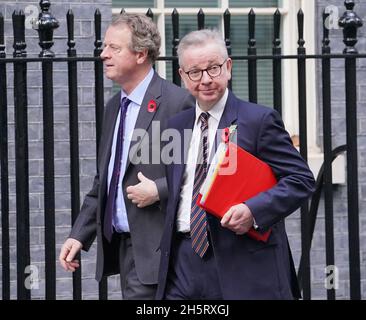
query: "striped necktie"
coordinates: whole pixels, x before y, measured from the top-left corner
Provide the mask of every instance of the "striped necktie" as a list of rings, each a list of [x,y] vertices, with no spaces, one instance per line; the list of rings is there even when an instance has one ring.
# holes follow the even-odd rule
[[[199,118],[201,122],[201,131],[200,142],[196,165],[194,182],[192,199],[190,223],[190,230],[193,250],[202,258],[206,252],[209,246],[207,231],[207,227],[206,212],[196,204],[200,188],[206,177],[207,172],[208,146],[208,122],[209,114],[206,112],[201,114]]]

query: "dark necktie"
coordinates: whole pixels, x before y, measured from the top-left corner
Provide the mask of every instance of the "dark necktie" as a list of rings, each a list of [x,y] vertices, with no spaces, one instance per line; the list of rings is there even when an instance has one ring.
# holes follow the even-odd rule
[[[111,242],[113,231],[113,215],[115,211],[116,203],[116,199],[117,191],[121,168],[121,162],[123,147],[123,143],[124,125],[127,108],[130,102],[130,100],[125,97],[121,100],[120,113],[120,119],[118,131],[117,135],[117,139],[115,151],[115,155],[113,171],[109,187],[109,191],[106,206],[104,218],[104,225],[103,232],[106,239]]]
[[[201,131],[200,142],[196,165],[194,182],[192,199],[190,223],[190,230],[193,250],[202,258],[206,252],[209,246],[207,231],[207,227],[206,212],[196,204],[200,188],[206,176],[207,172],[208,146],[208,123],[209,113],[201,113],[200,117],[201,125]]]

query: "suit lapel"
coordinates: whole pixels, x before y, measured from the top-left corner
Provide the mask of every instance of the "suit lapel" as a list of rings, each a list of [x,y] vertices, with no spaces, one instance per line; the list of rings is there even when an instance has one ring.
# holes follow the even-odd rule
[[[187,161],[188,154],[190,143],[191,142],[194,123],[195,117],[195,108],[191,108],[186,113],[180,120],[179,125],[180,125],[177,129],[181,138],[181,160],[179,164],[174,164],[173,177],[173,193],[178,201],[181,185],[182,185],[183,176]]]
[[[111,104],[111,108],[106,115],[107,118],[105,122],[106,123],[111,125],[106,126],[107,130],[106,134],[106,138],[105,142],[108,147],[108,150],[111,151],[112,144],[113,140],[113,136],[116,123],[118,114],[120,107],[121,94],[120,91],[116,98]],[[110,154],[109,153],[108,159],[110,158]]]
[[[161,102],[162,80],[155,72],[154,75],[148,87],[141,105],[139,113],[136,122],[135,127],[136,133],[139,133],[138,139],[133,135],[129,150],[129,157],[127,158],[126,171],[132,159],[134,160],[141,144],[148,130],[153,119],[157,113],[159,107]],[[154,101],[156,104],[156,109],[150,113],[148,110],[148,105],[150,101]],[[132,147],[135,153],[130,154]],[[140,135],[141,131],[144,134]]]
[[[195,108],[192,108],[180,119],[178,128],[176,128],[179,132],[181,137],[184,142],[181,147],[182,153],[182,160],[180,164],[174,164],[173,177],[173,194],[177,205],[179,198],[180,189],[183,181],[183,176],[186,165],[189,147],[192,136],[192,132],[194,124],[195,116]],[[224,111],[222,115],[218,126],[218,130],[228,127],[232,124],[236,122],[238,115],[238,110],[237,101],[234,95],[229,91],[227,102],[226,102]],[[184,136],[184,129],[189,129],[189,134]],[[215,142],[213,153],[216,152],[217,146]],[[221,134],[220,137],[221,140]]]
[[[219,133],[219,140],[216,140],[214,146],[214,150],[216,153],[217,146],[219,145],[217,144],[221,142],[221,130],[219,129],[223,129],[229,127],[236,122],[238,115],[238,110],[237,101],[231,91],[229,91],[228,97],[225,106],[224,111],[221,117],[218,127]],[[214,154],[214,152],[211,153]]]
[[[109,161],[110,160],[114,131],[120,106],[120,102],[121,94],[115,95],[112,100],[108,109],[104,114],[105,118],[104,123],[103,130],[105,130],[105,134],[103,139],[100,142],[101,145],[106,151],[99,155],[104,158],[102,159],[100,169],[104,170],[98,174],[100,174],[100,178],[102,190],[106,189],[107,181],[107,177]]]

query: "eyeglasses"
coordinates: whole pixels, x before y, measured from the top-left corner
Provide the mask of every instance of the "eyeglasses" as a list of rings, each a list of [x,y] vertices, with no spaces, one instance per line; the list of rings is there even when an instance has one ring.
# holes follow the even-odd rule
[[[122,48],[116,45],[112,44],[108,45],[104,45],[103,50],[105,50],[109,48],[113,54],[117,54],[121,52],[122,50]]]
[[[186,72],[184,71],[188,76],[191,81],[197,82],[201,80],[203,76],[203,72],[205,72],[206,71],[208,75],[212,78],[214,78],[220,76],[222,67],[225,63],[227,60],[226,58],[225,61],[221,64],[213,65],[205,69],[194,69]]]

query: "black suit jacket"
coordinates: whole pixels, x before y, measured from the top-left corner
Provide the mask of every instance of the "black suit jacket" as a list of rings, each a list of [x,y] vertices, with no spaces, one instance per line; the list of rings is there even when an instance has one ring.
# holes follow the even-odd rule
[[[160,77],[155,73],[144,97],[135,126],[135,131],[138,135],[136,141],[132,140],[130,148],[130,155],[123,180],[123,190],[129,224],[136,271],[140,281],[145,284],[157,284],[157,278],[160,253],[157,249],[161,238],[165,215],[165,205],[168,191],[166,182],[164,165],[155,159],[156,164],[151,164],[152,156],[160,155],[160,132],[166,127],[168,119],[177,112],[194,105],[194,99],[186,90],[178,87]],[[108,166],[110,158],[114,129],[120,103],[120,92],[107,103],[104,116],[102,133],[98,158],[98,173],[95,177],[92,189],[86,196],[79,215],[72,229],[70,236],[82,242],[84,250],[88,250],[97,236],[97,255],[96,278],[99,282],[103,275],[108,275],[119,273],[118,260],[118,244],[108,243],[102,235],[104,210],[106,203]],[[144,208],[139,208],[126,197],[126,186],[138,184],[137,174],[140,170],[146,177],[155,181],[157,185],[161,201]],[[140,154],[135,150],[149,151],[149,163],[134,163]],[[150,100],[156,101],[156,111],[150,113],[147,107]],[[141,135],[141,131],[146,133]]]

